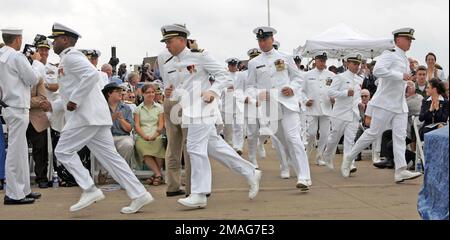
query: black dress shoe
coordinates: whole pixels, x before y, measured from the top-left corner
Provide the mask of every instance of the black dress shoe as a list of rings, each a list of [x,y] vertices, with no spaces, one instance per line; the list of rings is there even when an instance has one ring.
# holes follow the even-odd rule
[[[39,182],[38,185],[39,188],[44,189],[49,187],[48,184],[48,182]]]
[[[30,194],[26,195],[26,198],[39,199],[42,195],[40,193],[32,192]]]
[[[181,190],[177,190],[179,191],[171,192],[166,192],[166,196],[169,197],[177,196],[181,195],[185,195],[186,194],[185,191]]]
[[[211,195],[211,193],[209,193],[205,195],[207,196],[205,197],[209,198]],[[186,193],[185,197],[189,197],[191,195],[187,194]]]
[[[378,168],[382,169],[389,168],[387,169],[392,169],[394,168],[394,164],[392,160],[387,159],[382,161],[381,162],[375,163],[373,165]]]
[[[35,202],[35,199],[31,198],[25,198],[18,200],[12,199],[7,196],[5,196],[4,199],[4,205],[18,205],[31,204]]]

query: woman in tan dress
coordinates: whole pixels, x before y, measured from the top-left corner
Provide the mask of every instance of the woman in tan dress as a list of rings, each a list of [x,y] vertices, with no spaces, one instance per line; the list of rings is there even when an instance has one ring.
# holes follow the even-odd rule
[[[140,159],[142,159],[147,166],[154,174],[146,183],[157,186],[164,183],[161,171],[164,163],[165,151],[164,141],[161,137],[164,127],[163,107],[159,104],[155,102],[156,88],[151,84],[145,84],[142,89],[144,100],[135,110],[134,113],[135,129],[137,134],[136,141],[136,149]]]

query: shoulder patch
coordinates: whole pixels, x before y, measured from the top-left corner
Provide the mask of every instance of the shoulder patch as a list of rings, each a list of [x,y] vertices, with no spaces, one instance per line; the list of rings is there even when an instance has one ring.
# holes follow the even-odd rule
[[[200,53],[204,52],[204,49],[191,49],[191,52],[196,53]]]

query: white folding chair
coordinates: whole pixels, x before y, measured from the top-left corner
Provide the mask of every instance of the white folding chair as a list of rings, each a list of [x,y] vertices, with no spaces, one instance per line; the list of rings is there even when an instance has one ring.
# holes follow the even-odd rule
[[[423,167],[425,166],[425,162],[424,149],[423,150],[424,143],[421,141],[419,131],[419,126],[423,125],[422,124],[417,116],[412,116],[413,127],[416,138],[416,166],[420,165],[421,163]],[[422,169],[422,170],[423,171],[425,169]]]

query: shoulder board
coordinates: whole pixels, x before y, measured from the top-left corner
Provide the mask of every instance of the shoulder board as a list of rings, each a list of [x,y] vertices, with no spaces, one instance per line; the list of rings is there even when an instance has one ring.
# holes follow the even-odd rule
[[[196,53],[200,53],[204,52],[204,49],[191,49],[191,52]]]
[[[173,59],[174,56],[172,56],[163,63],[165,64],[169,62],[169,61]]]

